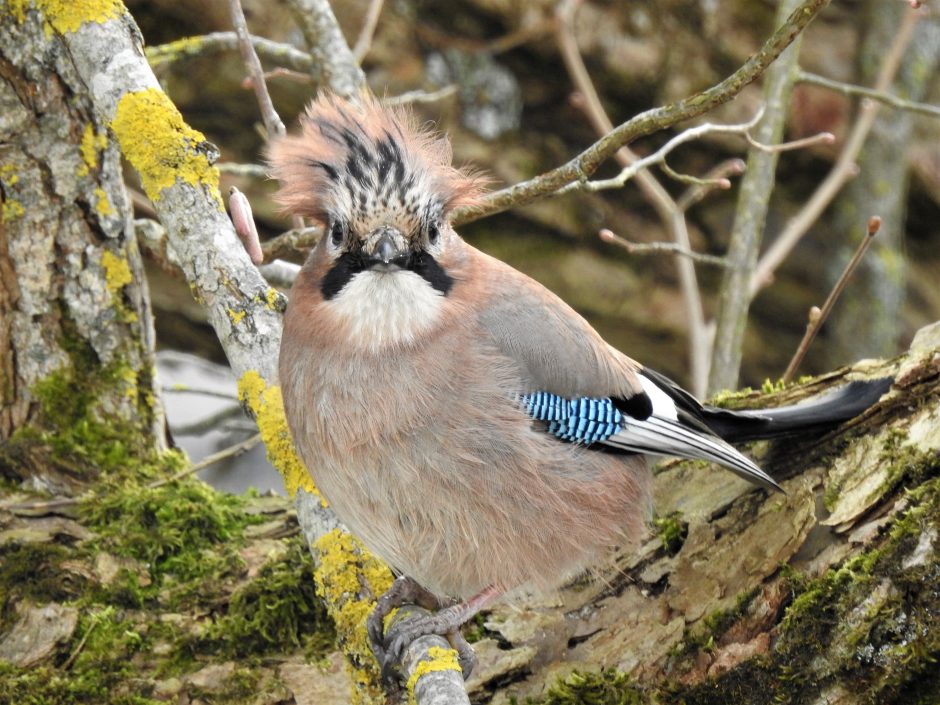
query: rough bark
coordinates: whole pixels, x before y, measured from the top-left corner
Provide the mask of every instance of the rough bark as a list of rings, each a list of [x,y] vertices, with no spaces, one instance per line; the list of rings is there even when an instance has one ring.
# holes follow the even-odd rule
[[[81,435],[104,431],[103,442],[120,425],[141,452],[160,447],[163,425],[153,387],[153,326],[140,255],[137,248],[117,148],[107,140],[107,128],[93,110],[86,87],[61,42],[45,30],[37,15],[21,16],[5,8],[0,23],[0,199],[3,205],[0,232],[0,463],[4,475],[62,492],[85,474],[98,471],[78,449],[64,447]]]

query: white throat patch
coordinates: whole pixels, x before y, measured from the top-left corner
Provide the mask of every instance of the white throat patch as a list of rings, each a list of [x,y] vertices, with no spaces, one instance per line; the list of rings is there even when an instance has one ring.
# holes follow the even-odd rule
[[[444,296],[416,273],[408,271],[380,272],[368,270],[355,274],[335,297],[326,303],[346,326],[350,336],[350,342],[357,346],[376,350],[387,345],[411,343],[422,333],[430,329],[438,321],[444,302]]]

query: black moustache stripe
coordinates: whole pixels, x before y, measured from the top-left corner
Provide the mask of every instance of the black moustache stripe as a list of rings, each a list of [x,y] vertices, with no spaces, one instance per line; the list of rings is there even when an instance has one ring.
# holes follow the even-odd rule
[[[344,252],[322,279],[320,287],[324,300],[331,300],[341,292],[356,274],[369,269],[377,263],[365,258],[359,253]],[[454,279],[447,274],[434,257],[425,252],[410,253],[406,261],[399,263],[403,269],[416,273],[442,295],[447,295],[454,284]]]

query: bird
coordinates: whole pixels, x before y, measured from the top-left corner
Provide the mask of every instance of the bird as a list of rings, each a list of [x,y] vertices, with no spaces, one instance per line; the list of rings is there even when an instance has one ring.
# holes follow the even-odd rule
[[[519,590],[549,590],[603,560],[612,547],[635,545],[643,538],[650,515],[651,476],[647,455],[713,460],[769,492],[781,489],[776,481],[729,442],[785,435],[848,419],[874,403],[890,382],[853,382],[826,398],[782,409],[735,412],[705,406],[669,379],[610,346],[581,315],[537,281],[465,242],[450,223],[454,209],[480,202],[489,182],[480,172],[453,166],[450,141],[404,109],[386,106],[370,94],[348,99],[324,91],[310,103],[300,118],[300,132],[272,140],[267,155],[270,173],[280,184],[276,198],[285,212],[321,223],[325,233],[310,253],[289,294],[279,358],[279,377],[288,425],[298,453],[338,518],[399,576],[369,619],[369,634],[376,656],[388,667],[414,637],[429,633],[448,634],[469,669],[473,662],[458,627],[496,599]],[[383,617],[405,600],[442,608],[384,633]]]

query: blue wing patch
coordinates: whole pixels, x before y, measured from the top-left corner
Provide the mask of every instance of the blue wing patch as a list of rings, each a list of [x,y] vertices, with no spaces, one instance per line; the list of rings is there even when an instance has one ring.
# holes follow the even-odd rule
[[[565,441],[587,445],[605,441],[623,429],[623,417],[620,411],[616,409],[610,399],[582,397],[577,399],[569,399],[546,392],[537,392],[532,394],[522,395],[520,401],[523,408],[534,420],[546,422],[548,432]]]

